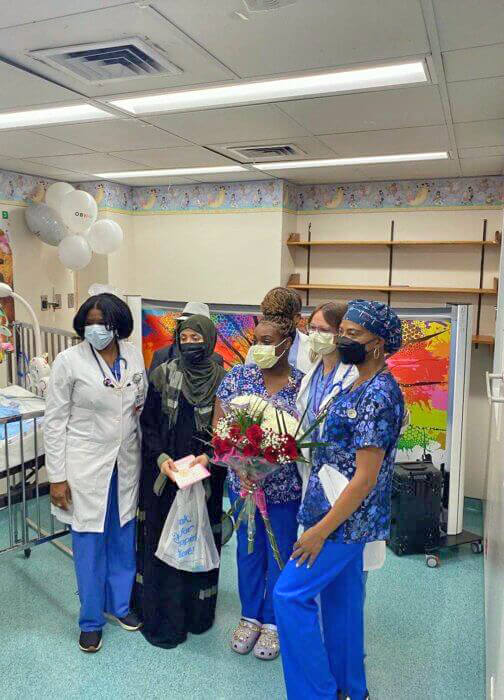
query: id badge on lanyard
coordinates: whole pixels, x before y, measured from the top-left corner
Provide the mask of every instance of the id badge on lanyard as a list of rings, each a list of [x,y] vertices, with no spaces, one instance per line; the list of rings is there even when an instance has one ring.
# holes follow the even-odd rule
[[[136,387],[135,399],[134,404],[134,412],[135,414],[139,413],[142,409],[144,404],[144,394],[142,386],[142,374],[139,372],[134,374],[132,379],[133,383]]]

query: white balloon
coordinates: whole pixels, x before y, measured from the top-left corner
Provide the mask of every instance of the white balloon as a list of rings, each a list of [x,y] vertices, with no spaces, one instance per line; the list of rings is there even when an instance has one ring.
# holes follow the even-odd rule
[[[67,230],[57,212],[46,204],[31,204],[25,211],[25,217],[26,223],[30,231],[36,235],[42,241],[52,246],[58,246],[59,244],[67,234]]]
[[[56,182],[49,186],[47,190],[45,200],[46,204],[54,209],[60,213],[63,197],[67,194],[75,190],[71,184],[64,182]]]
[[[89,231],[88,239],[92,249],[95,253],[102,254],[107,254],[112,253],[119,249],[123,241],[123,231],[119,224],[110,219],[100,219],[93,224]]]
[[[119,289],[107,284],[94,283],[89,287],[88,292],[89,296],[93,296],[101,294],[106,293],[112,294],[120,298],[124,298],[124,293]]]
[[[96,221],[98,210],[95,199],[89,193],[79,190],[73,190],[65,195],[62,199],[61,204],[61,214],[63,221],[71,231],[78,233],[84,232]]]
[[[72,270],[79,270],[85,268],[90,262],[92,257],[92,253],[88,242],[80,235],[66,236],[59,245],[58,249],[58,253],[60,260],[64,266]]]

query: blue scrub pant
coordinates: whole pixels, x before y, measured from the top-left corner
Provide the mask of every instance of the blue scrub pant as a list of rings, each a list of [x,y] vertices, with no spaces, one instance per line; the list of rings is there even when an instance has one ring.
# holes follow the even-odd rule
[[[253,554],[248,554],[247,524],[245,519],[237,530],[237,558],[239,591],[242,608],[242,617],[256,620],[262,624],[276,624],[273,603],[273,591],[281,572],[274,557],[260,512],[256,510],[255,522],[256,530]],[[300,500],[279,504],[267,504],[268,512],[271,524],[282,560],[287,562],[292,553],[294,544],[297,540],[298,525],[297,516],[300,504]],[[236,501],[237,496],[230,488],[229,495],[232,504]]]
[[[351,700],[363,700],[366,696],[366,682],[364,662],[363,586],[363,544],[347,544],[341,541],[327,540],[311,568],[305,564],[298,568],[294,560],[289,562],[282,573],[274,592],[274,601],[288,700],[336,700],[338,691],[350,696]],[[317,600],[318,595],[320,599],[323,635],[321,630]]]
[[[136,572],[135,543],[135,517],[121,528],[119,518],[117,469],[115,469],[110,483],[104,529],[102,533],[72,531],[72,542],[75,568],[81,605],[79,623],[81,631],[88,632],[101,630],[105,623],[104,613],[108,613],[120,618],[124,617],[129,613],[131,594]]]

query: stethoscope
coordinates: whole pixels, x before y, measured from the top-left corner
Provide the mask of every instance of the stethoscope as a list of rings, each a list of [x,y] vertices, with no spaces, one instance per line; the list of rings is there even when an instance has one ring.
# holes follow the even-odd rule
[[[93,355],[103,378],[103,386],[115,389],[121,390],[126,387],[129,387],[133,384],[139,385],[142,377],[141,373],[137,373],[133,375],[132,380],[125,384],[123,383],[119,383],[116,379],[115,383],[110,377],[107,377],[100,361],[93,347],[90,346]],[[128,361],[123,357],[119,355],[119,367],[123,362],[124,368],[124,372],[128,369]]]
[[[329,374],[325,380],[323,386],[319,401],[317,402],[318,387],[323,375],[323,370],[321,370],[317,377],[317,383],[312,403],[314,415],[318,417],[321,405],[324,401],[328,389],[331,384],[338,369],[340,368],[338,364]],[[342,391],[344,382],[346,378],[352,370],[351,364],[347,369],[341,380],[335,383],[332,388],[332,391],[339,389],[338,394]],[[322,362],[320,366],[322,369]]]
[[[363,399],[366,394],[366,391],[362,391],[355,405],[347,409],[346,414],[347,417],[352,420],[356,419],[358,415],[358,409]],[[368,389],[377,378],[384,372],[388,370],[388,366],[386,365],[380,369],[367,383],[366,389]],[[345,392],[345,396],[352,392],[351,390],[347,391],[349,392]]]

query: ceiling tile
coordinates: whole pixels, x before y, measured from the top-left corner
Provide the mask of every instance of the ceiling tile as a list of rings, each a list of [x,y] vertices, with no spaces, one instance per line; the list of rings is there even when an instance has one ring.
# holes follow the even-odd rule
[[[498,119],[504,117],[504,77],[449,83],[448,88],[454,122],[466,122],[489,119]]]
[[[284,138],[307,135],[307,131],[274,106],[265,104],[249,106],[189,112],[181,114],[166,115],[145,118],[151,123],[198,144],[221,143],[228,143],[234,140],[238,141],[274,138]]]
[[[75,14],[75,3],[69,3],[68,0],[45,0],[39,3],[27,2],[4,3],[2,7],[2,11],[0,15],[0,28],[11,27],[28,23],[33,23],[59,16]],[[126,4],[132,0],[79,0],[78,5],[78,9],[79,13],[85,12],[108,6],[116,6],[122,4]]]
[[[504,144],[504,119],[494,119],[496,120],[479,121],[456,124],[454,126],[457,144],[459,148],[465,147],[491,146]]]
[[[232,72],[188,36],[184,34],[146,1],[129,3],[110,7],[102,7],[88,12],[81,11],[40,22],[31,22],[14,28],[0,29],[0,43],[3,55],[18,65],[24,66],[83,94],[97,97],[123,94],[136,91],[168,89],[179,86],[226,80],[237,77]],[[77,45],[115,40],[133,36],[148,38],[150,42],[166,52],[169,60],[181,69],[181,73],[131,78],[110,82],[90,83],[51,67],[31,56],[29,52],[35,48]],[[80,9],[78,0],[61,4]]]
[[[504,157],[488,157],[486,158],[464,158],[460,160],[463,176],[469,176],[496,175],[503,173],[504,165]]]
[[[233,161],[199,146],[188,146],[163,149],[150,149],[131,151],[121,151],[111,154],[120,158],[124,158],[141,165],[153,168],[201,167],[219,165],[234,165]]]
[[[499,146],[478,147],[474,148],[465,148],[459,149],[459,158],[483,158],[497,156],[504,156],[504,145]]]
[[[438,90],[436,86],[425,86],[423,87],[394,89],[342,95],[337,96],[284,102],[279,105],[283,111],[290,115],[314,134],[327,134],[429,125],[444,124],[444,118]]]
[[[50,137],[57,138],[72,144],[77,144],[91,150],[102,152],[110,152],[125,149],[130,150],[147,148],[179,146],[187,143],[183,140],[151,125],[140,121],[119,119],[113,121],[88,124],[61,125],[36,129],[37,133]]]
[[[446,126],[427,126],[425,127],[414,127],[399,129],[368,131],[340,134],[331,134],[318,137],[331,147],[338,156],[350,156],[377,155],[412,152],[445,150],[449,149],[449,138]]]
[[[273,171],[276,176],[290,181],[309,184],[320,183],[330,183],[379,180],[429,178],[446,177],[458,175],[457,163],[453,161],[441,161],[439,162],[406,163],[374,165],[354,167],[312,168],[293,170],[286,169]]]
[[[14,110],[34,106],[65,101],[76,101],[81,102],[82,98],[69,90],[6,63],[0,60],[0,83],[3,87],[0,93],[0,110]]]
[[[138,164],[127,161],[114,156],[105,154],[91,153],[91,154],[36,158],[30,160],[33,162],[58,168],[64,168],[82,174],[87,174],[122,171],[138,169]]]
[[[82,181],[82,175],[78,173],[55,167],[45,165],[16,158],[10,159],[0,157],[0,169],[24,174],[29,174],[47,178],[51,178],[62,181],[70,181],[74,182]]]
[[[0,131],[0,153],[9,157],[27,158],[85,153],[89,152],[89,150],[80,146],[73,145],[40,135],[40,134],[25,130],[17,130],[15,131]]]
[[[497,43],[502,42],[504,21],[504,3],[500,0],[486,0],[478,2],[478,0],[434,0],[435,11],[439,36],[442,50],[449,50]]]
[[[295,145],[305,154],[293,156],[291,160],[308,157],[313,158],[327,158],[334,157],[334,151],[315,137],[284,137],[286,138],[251,140],[240,142],[235,141],[225,144],[210,144],[209,147],[242,162],[250,162],[250,160],[235,153],[231,153],[227,148],[237,148],[246,146],[269,145]]]
[[[445,75],[448,82],[469,80],[490,77],[504,76],[504,43],[487,46],[479,47],[448,52],[443,54],[443,62],[445,70]]]
[[[265,173],[259,171],[238,173],[219,174],[195,176],[193,179],[202,182],[222,183],[249,181],[258,181],[271,179],[271,176]]]
[[[337,0],[318,0],[300,1],[277,11],[249,14],[249,21],[241,21],[235,14],[236,10],[244,11],[243,3],[232,0],[220,0],[212,2],[197,0],[156,0],[156,4],[183,30],[243,77],[337,66],[358,62],[374,61],[392,57],[421,54],[429,49],[420,4],[401,0]]]

